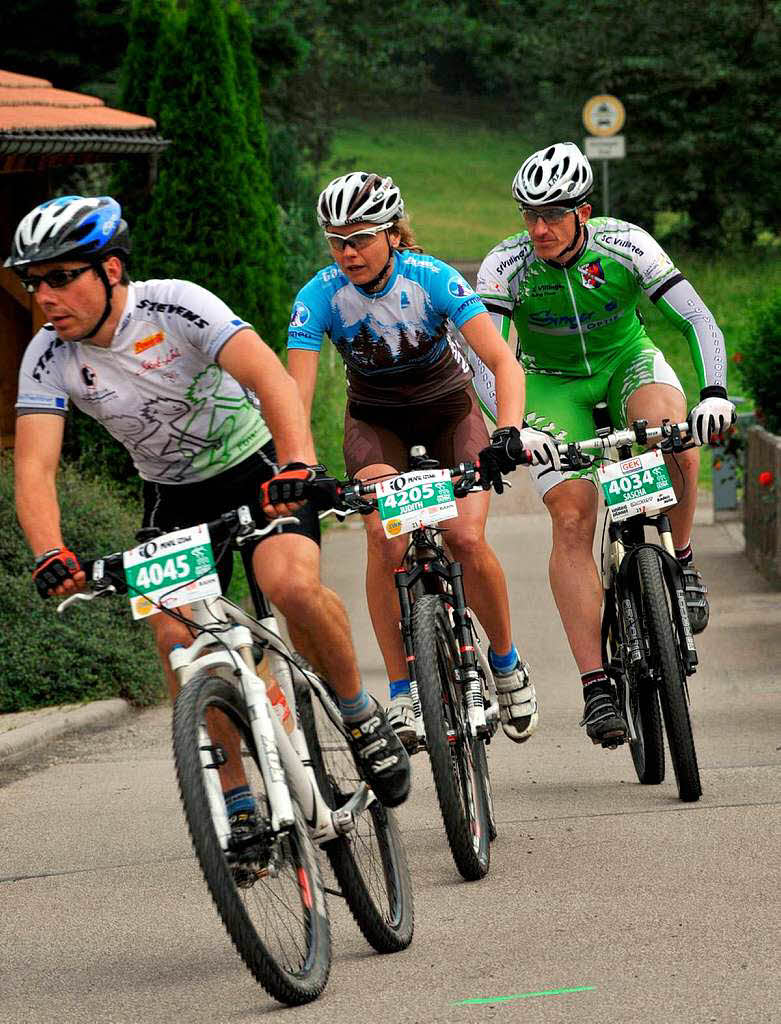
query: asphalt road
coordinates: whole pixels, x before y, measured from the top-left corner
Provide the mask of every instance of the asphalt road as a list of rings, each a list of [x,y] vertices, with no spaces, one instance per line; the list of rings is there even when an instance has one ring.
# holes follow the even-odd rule
[[[413,794],[400,813],[415,886],[416,934],[410,950],[388,957],[372,953],[339,900],[330,899],[335,961],[324,997],[307,1007],[284,1011],[251,979],[223,931],[191,852],[173,776],[167,707],[139,713],[114,728],[61,740],[33,758],[0,773],[0,1023],[5,1024],[244,1024],[278,1013],[300,1021],[474,1022],[700,1024],[737,1021],[764,1024],[781,1020],[779,984],[781,731],[781,608],[778,595],[747,565],[734,526],[698,525],[695,535],[697,557],[712,594],[712,622],[699,643],[702,667],[693,681],[694,722],[705,795],[697,805],[680,804],[672,778],[655,788],[637,784],[628,752],[592,748],[579,728],[579,684],[547,586],[548,524],[522,485],[498,507],[488,532],[507,570],[518,644],[531,662],[542,709],[539,733],[519,747],[498,733],[489,751],[499,829],[488,877],[479,883],[461,882],[448,852],[426,759],[415,757]],[[359,524],[330,531],[325,542],[325,577],[348,601],[362,669],[371,689],[382,696],[383,679],[362,598],[363,540]]]

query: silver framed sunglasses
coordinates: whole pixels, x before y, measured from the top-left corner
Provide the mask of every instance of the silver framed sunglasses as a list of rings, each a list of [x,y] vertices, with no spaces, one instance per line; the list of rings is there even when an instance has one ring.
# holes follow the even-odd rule
[[[335,253],[342,253],[348,243],[358,251],[366,248],[379,233],[393,227],[393,222],[389,222],[370,228],[364,228],[346,235],[342,235],[324,231],[324,235],[331,250]]]

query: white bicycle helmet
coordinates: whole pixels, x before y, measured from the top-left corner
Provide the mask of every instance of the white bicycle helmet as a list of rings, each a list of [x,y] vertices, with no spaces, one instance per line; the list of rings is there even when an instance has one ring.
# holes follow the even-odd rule
[[[561,142],[535,152],[524,162],[513,180],[512,195],[520,207],[554,204],[574,209],[585,201],[593,186],[593,173],[588,160],[573,142]]]
[[[355,171],[335,179],[321,192],[317,204],[317,215],[320,226],[345,226],[360,222],[384,223],[397,220],[404,215],[404,205],[400,191],[391,178],[360,171]]]

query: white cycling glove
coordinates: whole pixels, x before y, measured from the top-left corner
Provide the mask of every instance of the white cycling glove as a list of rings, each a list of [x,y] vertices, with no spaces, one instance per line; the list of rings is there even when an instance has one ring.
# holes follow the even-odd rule
[[[693,409],[690,415],[690,421],[692,425],[692,438],[697,445],[707,444],[712,435],[719,435],[735,421],[736,413],[734,404],[728,400],[725,389],[716,387],[711,387],[701,390],[700,401]]]
[[[520,431],[520,439],[521,447],[532,454],[532,465],[552,465],[555,470],[561,470],[561,460],[557,448],[555,439],[543,432],[524,425]]]

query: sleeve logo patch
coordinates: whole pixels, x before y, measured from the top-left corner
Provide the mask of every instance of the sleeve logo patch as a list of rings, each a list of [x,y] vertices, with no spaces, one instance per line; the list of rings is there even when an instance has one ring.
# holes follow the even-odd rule
[[[474,294],[470,286],[459,274],[452,277],[448,283],[448,292],[453,296],[459,298]]]
[[[310,311],[308,307],[301,302],[296,302],[293,309],[290,321],[290,327],[302,327],[307,323],[310,318]]]

